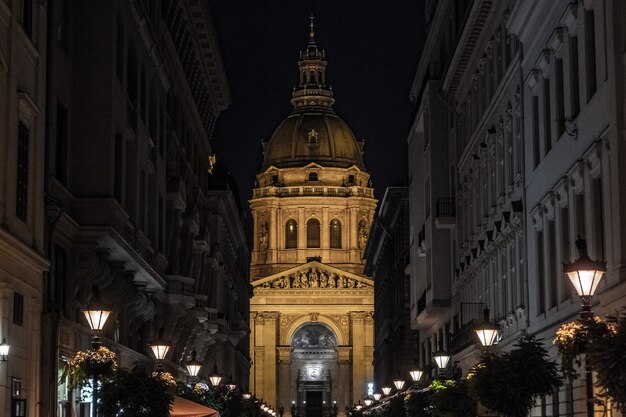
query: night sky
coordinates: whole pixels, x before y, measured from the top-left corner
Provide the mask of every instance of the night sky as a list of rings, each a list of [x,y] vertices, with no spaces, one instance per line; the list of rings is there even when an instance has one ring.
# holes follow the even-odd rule
[[[407,182],[407,135],[414,104],[408,98],[424,38],[424,0],[321,0],[317,1],[285,0],[210,0],[221,51],[232,96],[232,104],[218,119],[213,138],[213,149],[235,177],[239,188],[243,209],[247,211],[254,179],[262,161],[261,141],[270,138],[274,130],[291,111],[291,93],[298,80],[297,61],[308,40],[309,15],[314,14],[317,46],[325,50],[328,63],[326,80],[333,89],[336,102],[333,108],[352,129],[358,139],[365,141],[364,156],[366,168],[371,174],[377,198],[382,198],[386,187]]]

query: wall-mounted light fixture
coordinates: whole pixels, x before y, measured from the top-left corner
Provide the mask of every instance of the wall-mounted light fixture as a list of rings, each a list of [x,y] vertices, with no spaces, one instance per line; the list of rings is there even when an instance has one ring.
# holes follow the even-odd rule
[[[6,337],[4,337],[1,344],[0,345],[0,365],[5,364],[8,360],[8,356],[10,348],[6,341]]]

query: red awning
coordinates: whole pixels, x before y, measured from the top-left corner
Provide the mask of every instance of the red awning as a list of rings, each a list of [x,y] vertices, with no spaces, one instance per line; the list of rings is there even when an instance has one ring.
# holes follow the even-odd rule
[[[175,397],[170,414],[170,416],[175,417],[219,417],[219,412],[213,409],[180,397]]]

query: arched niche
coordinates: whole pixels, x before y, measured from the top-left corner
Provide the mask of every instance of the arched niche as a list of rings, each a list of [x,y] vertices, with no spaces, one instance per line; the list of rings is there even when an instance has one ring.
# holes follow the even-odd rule
[[[318,322],[307,322],[295,330],[290,341],[290,346],[294,349],[334,349],[338,346],[336,334],[325,324]]]
[[[345,335],[340,326],[335,321],[328,317],[320,315],[317,319],[317,321],[311,321],[310,315],[303,315],[290,324],[281,335],[281,344],[290,346],[295,333],[302,327],[307,324],[322,324],[329,328],[334,334],[336,338],[338,347],[339,346],[348,344],[349,337]]]

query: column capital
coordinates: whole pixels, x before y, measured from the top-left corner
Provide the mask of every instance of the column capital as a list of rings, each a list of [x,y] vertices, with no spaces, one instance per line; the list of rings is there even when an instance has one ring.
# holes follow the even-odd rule
[[[278,346],[277,349],[278,362],[281,364],[285,364],[287,365],[291,363],[291,346]]]

